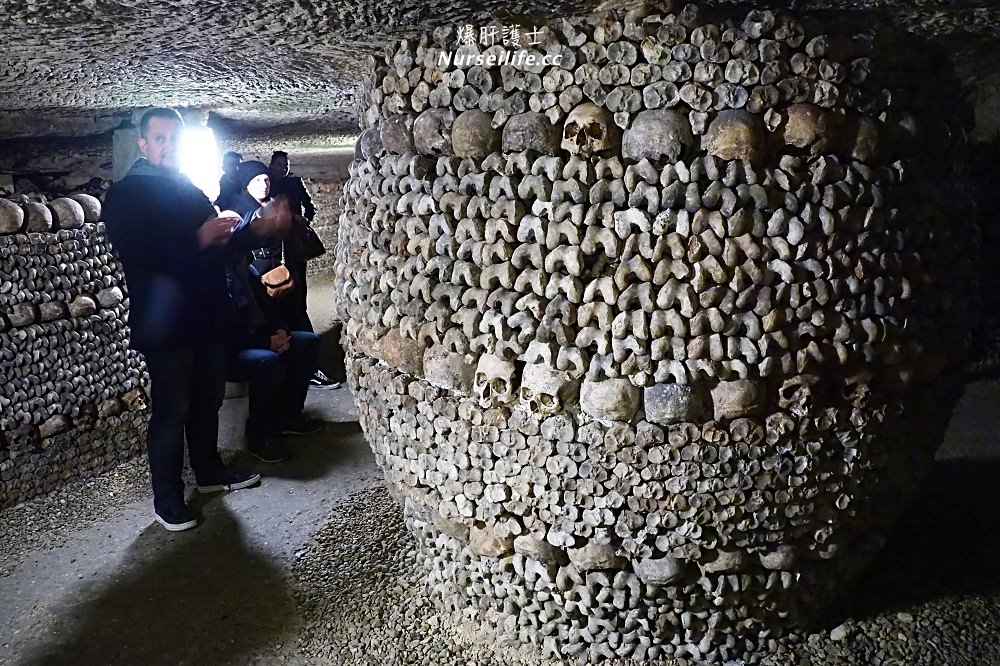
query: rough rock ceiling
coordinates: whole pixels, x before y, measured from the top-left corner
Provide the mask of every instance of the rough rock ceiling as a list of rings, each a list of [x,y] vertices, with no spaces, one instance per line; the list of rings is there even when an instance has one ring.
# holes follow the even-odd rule
[[[6,0],[0,20],[0,137],[93,134],[118,126],[123,113],[140,106],[160,104],[210,109],[221,123],[240,133],[289,124],[308,133],[356,131],[355,92],[368,53],[375,53],[395,39],[435,26],[472,22],[485,23],[496,12],[539,18],[589,10],[638,6],[637,1],[594,0],[541,2],[530,0],[407,0],[375,3],[362,0],[262,0],[253,4],[222,0]],[[993,3],[958,0],[791,0],[754,3],[758,5],[806,10],[831,9],[875,10],[913,30],[950,44],[966,80],[981,83],[1000,69],[1000,8]],[[717,0],[706,4],[747,4]]]

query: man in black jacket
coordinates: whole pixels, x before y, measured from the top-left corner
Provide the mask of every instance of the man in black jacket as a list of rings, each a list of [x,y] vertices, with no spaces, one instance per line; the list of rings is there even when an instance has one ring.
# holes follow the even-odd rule
[[[301,178],[290,172],[290,164],[288,152],[279,150],[272,153],[270,164],[271,187],[270,192],[270,197],[285,196],[290,200],[293,215],[301,216],[307,223],[311,223],[314,218],[316,210],[311,198]]]
[[[239,489],[258,483],[260,474],[238,472],[224,465],[217,450],[218,416],[225,390],[225,343],[233,323],[225,273],[226,249],[240,218],[220,217],[206,196],[179,172],[178,145],[184,122],[172,109],[157,108],[146,112],[141,119],[139,145],[144,156],[108,191],[102,211],[108,235],[122,262],[130,297],[129,321],[131,346],[144,354],[151,382],[152,413],[147,439],[156,520],[171,531],[193,528],[198,521],[185,503],[182,473],[184,438],[200,492]],[[289,217],[286,209],[284,220],[270,220],[275,226],[287,228]],[[268,231],[265,225],[254,230],[259,233]]]

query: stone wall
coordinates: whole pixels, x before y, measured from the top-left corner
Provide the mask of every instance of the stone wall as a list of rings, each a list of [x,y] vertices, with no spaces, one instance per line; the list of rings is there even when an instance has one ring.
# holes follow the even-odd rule
[[[644,10],[560,20],[545,27],[528,53],[562,59],[458,66],[454,56],[481,54],[447,27],[398,45],[373,66],[362,133],[345,196],[335,272],[351,382],[370,444],[422,547],[430,585],[444,607],[470,609],[506,638],[534,643],[551,657],[594,662],[683,656],[712,661],[746,658],[804,630],[876,551],[938,446],[961,388],[963,364],[977,310],[977,237],[965,172],[964,135],[971,120],[945,62],[933,50],[853,22],[848,32],[832,13],[817,21],[762,12],[701,14],[690,3],[675,13]],[[506,49],[492,45],[480,55],[503,59]]]
[[[85,194],[46,202],[43,197],[0,199],[0,377],[0,506],[7,506],[55,488],[69,480],[95,474],[142,453],[147,414],[142,358],[128,348],[127,319],[128,300],[120,265],[109,247],[100,218],[100,201]]]
[[[331,276],[334,270],[335,250],[338,237],[339,223],[343,208],[342,201],[344,184],[349,177],[348,168],[353,156],[353,152],[341,150],[324,153],[322,158],[318,157],[308,160],[305,165],[310,170],[306,172],[306,185],[310,192],[317,211],[312,225],[328,250],[326,254],[307,263],[309,276]],[[322,164],[316,164],[317,159],[322,159]]]

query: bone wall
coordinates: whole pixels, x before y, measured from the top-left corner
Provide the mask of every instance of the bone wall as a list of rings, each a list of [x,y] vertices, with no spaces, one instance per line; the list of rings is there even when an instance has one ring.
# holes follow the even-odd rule
[[[12,505],[75,479],[96,474],[142,453],[146,420],[145,372],[140,356],[128,349],[127,315],[128,300],[120,265],[107,242],[100,218],[100,201],[82,193],[69,198],[15,197],[0,200],[0,377],[0,506]]]
[[[398,45],[373,65],[358,151],[345,192],[335,272],[352,384],[367,437],[422,547],[430,584],[442,605],[482,612],[508,638],[534,643],[549,656],[584,659],[753,659],[774,640],[795,640],[875,553],[938,446],[964,379],[961,373],[977,311],[978,240],[965,172],[964,136],[971,119],[946,63],[930,49],[872,27],[789,17],[765,12],[701,14],[688,4],[677,12],[644,10],[558,20],[540,31],[534,54],[562,57],[542,66],[525,59],[460,67],[439,53],[479,55],[449,27]],[[503,46],[481,53],[503,59]]]

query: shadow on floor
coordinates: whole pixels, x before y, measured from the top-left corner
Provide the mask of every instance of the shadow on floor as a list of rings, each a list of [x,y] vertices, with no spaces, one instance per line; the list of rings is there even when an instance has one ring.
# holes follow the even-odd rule
[[[855,617],[869,617],[882,613],[902,611],[932,600],[965,595],[988,595],[1000,590],[1000,460],[950,460],[935,462],[928,473],[921,492],[865,575],[859,580],[854,593],[845,600],[848,613]]]
[[[45,645],[27,649],[22,665],[51,666],[66,664],[131,664],[156,665],[241,663],[240,657],[268,644],[293,622],[295,605],[281,570],[265,557],[247,548],[240,525],[221,501],[197,530],[170,534],[154,523],[135,538],[117,571],[93,583],[83,583],[65,607],[53,609],[54,619],[46,632],[35,639]]]
[[[283,438],[283,442],[289,445],[292,451],[292,459],[284,462],[268,464],[259,462],[245,450],[238,453],[238,466],[242,469],[255,469],[268,477],[306,481],[328,476],[332,469],[356,463],[370,454],[359,423],[355,422],[328,422],[322,432],[309,436]]]

